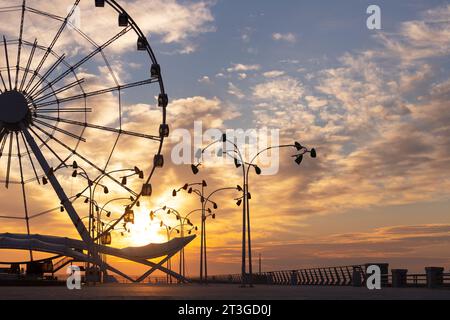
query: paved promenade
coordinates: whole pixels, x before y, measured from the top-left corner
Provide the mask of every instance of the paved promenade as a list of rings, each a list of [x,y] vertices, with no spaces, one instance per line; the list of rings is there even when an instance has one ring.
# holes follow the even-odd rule
[[[222,299],[239,300],[249,300],[256,299],[269,300],[284,299],[289,300],[298,299],[302,300],[321,299],[329,300],[340,299],[444,299],[450,300],[450,288],[442,289],[410,288],[395,289],[387,288],[377,291],[370,291],[365,288],[343,287],[295,286],[270,286],[262,285],[244,289],[234,285],[219,285],[215,284],[206,286],[196,285],[159,285],[137,284],[109,284],[93,286],[71,291],[64,286],[54,287],[0,287],[0,300],[9,299],[124,299],[132,299],[185,300],[189,299],[206,300],[218,300]]]

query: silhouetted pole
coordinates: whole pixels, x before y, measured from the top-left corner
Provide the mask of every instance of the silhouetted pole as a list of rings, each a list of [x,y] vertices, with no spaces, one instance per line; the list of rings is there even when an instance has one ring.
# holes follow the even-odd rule
[[[261,263],[262,262],[261,259],[261,253],[259,253],[259,274],[263,273],[262,272]]]

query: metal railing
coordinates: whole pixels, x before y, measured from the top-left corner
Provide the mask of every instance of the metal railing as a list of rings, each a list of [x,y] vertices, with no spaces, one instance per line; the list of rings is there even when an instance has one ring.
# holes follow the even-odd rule
[[[278,285],[296,285],[319,286],[364,286],[370,275],[366,273],[366,269],[370,264],[360,265],[342,266],[319,268],[313,268],[293,270],[276,271],[253,274],[252,279],[254,284]],[[393,275],[388,273],[388,264],[379,264],[384,266],[381,276],[381,283],[383,287],[450,287],[450,273],[441,273],[437,276],[433,276],[429,277],[426,273],[405,274],[404,280],[396,284],[393,283]],[[230,274],[226,275],[214,275],[207,278],[209,283],[236,284],[240,284],[242,279],[241,274]],[[192,282],[200,282],[198,278],[193,278]],[[250,275],[244,275],[246,278]]]
[[[360,279],[364,282],[365,276],[365,267],[362,265],[353,265],[349,266],[341,266],[331,267],[313,268],[293,270],[288,270],[265,272],[254,274],[252,276],[253,283],[258,284],[285,285],[324,285],[347,286],[352,285],[355,273],[359,274]],[[239,284],[242,280],[242,274],[229,274],[227,275],[215,275],[208,278],[208,282],[215,283],[232,283]],[[192,282],[199,282],[199,278],[192,278]],[[244,276],[249,277],[249,275]]]

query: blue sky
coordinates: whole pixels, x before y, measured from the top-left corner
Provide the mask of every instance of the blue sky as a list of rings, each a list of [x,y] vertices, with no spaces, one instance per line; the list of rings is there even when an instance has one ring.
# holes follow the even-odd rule
[[[290,67],[279,62],[285,60],[300,60],[300,65],[310,70],[317,69],[317,63],[310,60],[317,60],[321,67],[332,65],[336,59],[346,52],[360,50],[377,45],[372,37],[378,32],[366,29],[366,9],[373,1],[287,1],[254,1],[218,1],[211,7],[216,31],[203,34],[196,41],[199,47],[197,51],[188,55],[158,55],[165,72],[165,77],[170,85],[171,94],[176,98],[197,94],[213,96],[224,92],[225,85],[219,86],[213,90],[204,88],[198,85],[197,80],[206,75],[211,77],[227,68],[231,63],[260,64],[266,70],[270,70]],[[403,21],[417,19],[422,11],[446,3],[446,1],[377,1],[382,9],[383,32],[396,32],[396,27]],[[297,38],[296,43],[286,43],[274,41],[271,34],[276,33],[293,33]],[[249,34],[248,42],[243,41],[242,35]],[[161,52],[166,49],[158,45]],[[323,61],[326,56],[330,61]],[[183,76],[178,72],[183,69]],[[249,53],[249,49],[256,51]]]

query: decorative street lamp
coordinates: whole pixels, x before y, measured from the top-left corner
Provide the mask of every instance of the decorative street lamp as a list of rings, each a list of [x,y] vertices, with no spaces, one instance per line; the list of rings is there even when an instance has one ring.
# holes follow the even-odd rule
[[[214,145],[220,143],[226,145],[227,143],[233,146],[233,150],[220,149],[217,156],[221,156],[225,155],[230,157],[234,160],[235,168],[242,168],[243,184],[243,197],[236,199],[238,207],[242,204],[243,213],[242,217],[242,262],[241,267],[242,281],[241,286],[244,287],[248,284],[251,288],[253,285],[253,279],[251,245],[250,212],[249,205],[249,200],[251,199],[251,195],[249,191],[249,176],[250,168],[254,169],[256,174],[260,175],[262,172],[261,168],[255,163],[256,159],[263,153],[272,149],[293,148],[296,150],[295,161],[299,166],[302,162],[305,154],[309,153],[312,158],[316,158],[317,154],[315,148],[309,149],[298,142],[291,144],[272,146],[259,151],[257,153],[251,160],[250,162],[246,162],[244,159],[241,151],[234,141],[228,140],[226,134],[223,134],[221,138],[211,143],[202,149],[197,149],[196,156],[199,162],[191,165],[191,169],[194,175],[199,173],[199,168],[201,165],[201,159],[206,150],[207,150]],[[249,272],[247,278],[246,263],[246,242],[248,236],[248,260]]]
[[[150,220],[153,221],[155,217],[155,214],[160,211],[165,211],[168,215],[172,214],[176,217],[177,221],[180,221],[181,237],[184,237],[185,231],[185,225],[187,224],[192,227],[193,226],[189,219],[188,218],[189,214],[183,217],[181,213],[177,210],[171,207],[165,206],[162,207],[154,210],[153,209],[150,213]],[[183,247],[180,251],[179,273],[184,276],[185,276],[185,260],[184,249]]]
[[[177,190],[173,190],[172,195],[176,196],[178,192],[182,190],[187,190],[188,194],[195,193],[200,197],[200,201],[202,206],[201,213],[202,211],[201,222],[201,234],[200,257],[200,281],[207,283],[207,266],[206,243],[206,219],[209,217],[215,219],[215,214],[208,208],[205,207],[209,204],[208,203],[212,204],[214,209],[218,209],[217,203],[211,200],[212,196],[219,192],[229,190],[233,190],[244,191],[239,185],[236,187],[230,187],[220,188],[210,193],[209,195],[205,196],[204,189],[207,185],[207,184],[203,179],[202,183],[196,183],[190,184],[186,183],[184,186]],[[202,185],[202,190],[192,189],[191,185]],[[206,212],[210,213],[207,216]]]
[[[178,225],[174,227],[172,227],[166,224],[161,219],[160,223],[160,227],[166,229],[167,241],[168,243],[171,239],[171,235],[174,230],[178,233],[176,234],[181,234],[183,229],[183,225],[181,224]],[[187,230],[190,235],[194,229],[196,232],[198,229],[197,227],[192,225],[190,229]],[[171,271],[171,259],[167,259],[167,269]],[[167,276],[167,283],[172,282],[172,278],[168,273]],[[183,273],[184,271],[184,265],[183,267]],[[181,256],[180,254],[180,258],[181,260]],[[182,234],[181,237],[183,237]]]
[[[141,179],[145,178],[143,172],[137,167],[130,169],[120,169],[102,173],[92,180],[86,170],[75,161],[66,167],[72,167],[73,171],[71,176],[74,178],[81,177],[87,180],[87,185],[81,192],[77,193],[76,198],[85,197],[85,203],[89,203],[89,218],[88,229],[94,242],[100,245],[103,241],[111,238],[110,231],[112,230],[104,230],[101,219],[101,214],[104,210],[100,210],[99,206],[95,200],[95,196],[97,187],[100,186],[105,194],[109,194],[109,190],[107,186],[101,183],[102,179],[115,173],[126,172],[132,172],[132,173],[122,177],[122,185],[125,185],[128,177],[137,176]],[[128,206],[125,211],[124,220],[127,222],[134,222],[134,214],[131,212],[127,212]],[[90,251],[90,255],[94,257],[98,255],[94,246]],[[89,191],[89,197],[83,196],[84,192]],[[94,211],[96,214],[96,220],[94,217]],[[88,262],[87,269],[90,266]],[[104,262],[104,258],[100,260]],[[102,273],[106,273],[105,269]],[[95,220],[98,224],[95,225]]]

